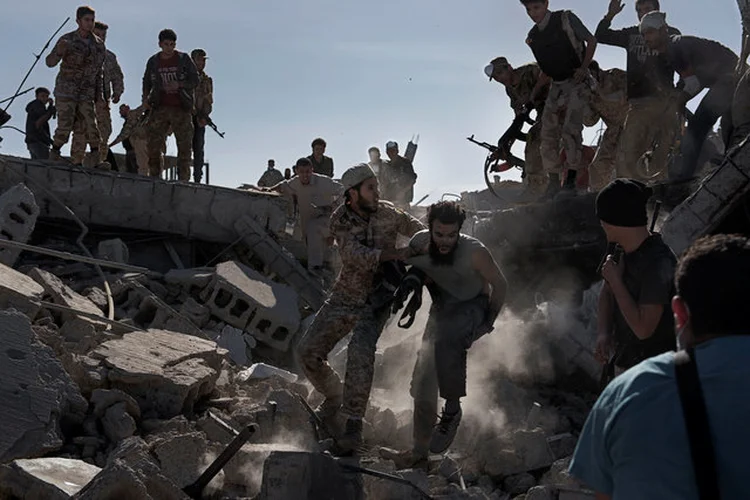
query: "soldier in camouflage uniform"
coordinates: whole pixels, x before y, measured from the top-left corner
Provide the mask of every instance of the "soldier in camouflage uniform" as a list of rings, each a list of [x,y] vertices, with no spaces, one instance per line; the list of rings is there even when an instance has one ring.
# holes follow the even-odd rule
[[[515,69],[510,65],[505,57],[497,57],[485,69],[485,73],[489,78],[503,85],[510,100],[511,107],[517,115],[521,113],[525,105],[530,104],[536,112],[538,120],[528,131],[524,155],[525,162],[524,173],[524,183],[526,188],[521,198],[529,201],[537,199],[545,192],[548,179],[543,166],[540,147],[541,143],[541,118],[549,89],[548,83],[537,88],[541,71],[536,63],[527,64]]]
[[[162,50],[148,60],[143,79],[143,104],[151,110],[148,129],[149,175],[153,177],[160,177],[163,164],[162,156],[167,135],[171,127],[176,139],[178,154],[178,175],[180,181],[189,181],[192,157],[194,92],[199,83],[198,71],[192,59],[186,54],[175,50],[177,37],[174,31],[166,29],[159,32],[159,45]]]
[[[200,183],[202,179],[204,159],[205,134],[207,122],[212,111],[213,99],[213,82],[211,77],[204,72],[207,58],[205,50],[201,49],[195,49],[191,52],[191,56],[199,73],[200,82],[195,91],[195,100],[193,120],[194,131],[193,142],[193,174],[195,183]]]
[[[115,54],[111,50],[106,50],[102,81],[103,89],[97,91],[95,98],[95,106],[97,123],[101,138],[101,143],[99,149],[102,158],[107,158],[109,139],[112,133],[112,125],[110,109],[110,101],[116,105],[119,101],[121,96],[124,92],[124,76]],[[76,120],[73,131],[71,147],[71,161],[77,164],[82,162],[85,152],[85,123],[81,120]],[[93,33],[106,43],[108,25],[97,20]]]
[[[95,21],[95,11],[86,6],[78,8],[76,14],[77,30],[63,35],[46,58],[46,65],[51,68],[61,63],[54,90],[57,110],[57,128],[54,134],[50,159],[58,161],[61,157],[61,147],[68,142],[76,120],[80,120],[85,130],[86,139],[91,149],[88,165],[107,167],[100,150],[101,137],[98,128],[94,101],[97,89],[101,89],[102,70],[107,50],[102,40],[93,33]]]
[[[402,276],[398,263],[411,256],[409,248],[396,249],[396,242],[399,235],[410,238],[424,227],[418,220],[387,202],[379,200],[378,182],[372,169],[364,163],[347,170],[342,177],[346,200],[331,216],[330,229],[338,245],[343,267],[327,300],[320,310],[298,346],[298,353],[300,364],[310,382],[326,398],[318,411],[322,418],[330,422],[340,412],[347,416],[346,431],[339,441],[341,454],[354,451],[361,442],[362,422],[368,401],[372,383],[376,345],[389,315],[394,292]],[[340,379],[327,362],[329,351],[351,331],[353,335],[349,343],[346,375],[343,387]]]
[[[584,117],[584,125],[590,127],[595,125],[601,117],[606,127],[598,147],[595,158],[589,167],[589,187],[591,191],[597,192],[603,188],[616,177],[615,172],[619,143],[628,111],[627,90],[627,76],[626,72],[617,68],[606,70],[601,70],[596,63],[592,62],[591,71],[597,83],[593,94],[588,112]]]
[[[125,121],[121,132],[118,136],[118,140],[122,141],[124,147],[126,151],[126,170],[130,173],[137,173],[141,175],[147,176],[149,172],[148,161],[148,147],[145,124],[146,118],[144,114],[146,111],[144,105],[131,110],[127,104],[120,105],[120,115]]]

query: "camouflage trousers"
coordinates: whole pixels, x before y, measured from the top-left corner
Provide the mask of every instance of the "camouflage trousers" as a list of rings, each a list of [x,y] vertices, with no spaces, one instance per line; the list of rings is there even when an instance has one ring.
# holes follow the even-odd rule
[[[413,428],[414,452],[423,455],[427,453],[438,410],[437,405],[438,395],[444,399],[458,400],[466,395],[467,352],[475,340],[475,332],[484,320],[488,305],[488,298],[482,295],[472,300],[440,307],[433,304],[430,310],[428,320],[412,378],[410,392],[414,400]]]
[[[629,178],[643,181],[664,179],[667,174],[667,166],[670,153],[676,141],[679,125],[679,120],[676,100],[664,94],[664,96],[635,99],[630,100],[627,115],[620,138],[616,164],[616,176],[620,178]],[[645,162],[644,153],[649,153],[649,161]]]
[[[538,122],[530,128],[527,134],[527,141],[525,146],[524,159],[525,163],[524,170],[524,183],[527,189],[534,193],[542,194],[546,189],[548,178],[544,171],[544,169],[541,152],[541,132],[542,126],[541,122]]]
[[[97,101],[95,104],[96,117],[97,125],[101,139],[99,150],[102,159],[106,159],[108,151],[108,145],[112,130],[112,124],[109,103],[105,101]],[[76,164],[82,163],[85,155],[86,143],[86,123],[82,120],[76,119],[73,129],[70,153],[71,161]]]
[[[585,113],[590,97],[590,89],[586,83],[577,84],[571,79],[560,82],[552,82],[542,116],[541,145],[541,152],[544,169],[547,173],[561,174],[563,169],[560,156],[561,148],[566,154],[566,168],[576,170],[582,167],[583,122]]]
[[[95,107],[93,101],[77,101],[70,99],[61,98],[56,101],[57,115],[57,126],[53,138],[53,147],[58,149],[67,143],[77,121],[83,124],[86,141],[92,150],[98,150],[100,146],[101,140],[97,122]],[[100,150],[99,160],[104,161],[106,155],[102,158]]]
[[[357,307],[344,304],[342,300],[332,296],[323,305],[299,344],[297,352],[300,363],[308,379],[315,388],[328,399],[343,396],[343,405],[342,412],[350,417],[363,418],[368,404],[373,378],[376,346],[385,324],[390,314],[390,307],[385,307],[375,312],[368,304]],[[343,386],[340,378],[327,362],[328,355],[337,343],[347,335],[351,330],[353,334],[348,346],[346,372]]]
[[[615,179],[616,164],[618,147],[623,127],[623,125],[614,124],[606,124],[606,128],[602,136],[593,161],[589,167],[589,187],[591,192],[597,192],[604,188],[610,182]]]
[[[163,106],[151,111],[147,131],[148,138],[149,174],[154,177],[160,177],[163,167],[162,155],[166,138],[171,127],[176,139],[178,153],[177,157],[179,181],[189,181],[192,161],[192,145],[194,132],[191,111],[180,108]]]

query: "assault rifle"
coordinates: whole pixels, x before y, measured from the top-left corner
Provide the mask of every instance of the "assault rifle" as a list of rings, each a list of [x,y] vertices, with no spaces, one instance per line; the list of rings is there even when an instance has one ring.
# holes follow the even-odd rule
[[[219,131],[216,125],[211,119],[210,117],[205,117],[206,123],[209,127],[213,129],[216,134],[220,136],[223,140],[225,133]]]
[[[473,135],[466,139],[475,144],[488,150],[489,152],[484,165],[484,177],[487,186],[492,193],[499,198],[501,198],[492,186],[489,177],[490,173],[506,171],[513,167],[523,170],[525,166],[525,161],[511,153],[511,148],[516,140],[527,141],[527,134],[522,131],[524,124],[534,125],[535,121],[530,118],[530,114],[533,109],[530,104],[526,104],[515,118],[510,126],[498,141],[497,146],[475,140]],[[506,162],[501,165],[499,163],[500,159]]]

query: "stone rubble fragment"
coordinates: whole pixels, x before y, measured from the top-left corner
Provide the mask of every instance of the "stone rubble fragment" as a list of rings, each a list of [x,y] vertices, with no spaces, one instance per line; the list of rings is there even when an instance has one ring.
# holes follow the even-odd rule
[[[237,380],[243,382],[253,379],[266,379],[272,377],[279,377],[291,383],[297,383],[299,376],[286,370],[263,363],[256,363],[241,372],[237,375]]]
[[[26,315],[31,319],[35,318],[40,307],[38,303],[41,299],[44,292],[44,288],[31,278],[7,266],[0,264],[0,309],[14,309]]]
[[[0,195],[0,239],[12,241],[18,243],[27,243],[33,232],[40,211],[32,191],[23,184],[17,184]],[[13,266],[22,250],[8,247],[0,247],[0,263],[9,266]]]
[[[52,302],[88,314],[103,317],[102,310],[88,299],[77,293],[67,286],[56,276],[48,272],[38,268],[34,268],[27,274],[44,288],[45,295],[49,296]],[[92,321],[87,318],[71,312],[62,313],[63,321],[69,321],[79,318],[85,321]],[[104,327],[105,323],[99,323]]]
[[[129,249],[125,243],[119,238],[107,240],[100,242],[97,248],[97,256],[99,259],[106,260],[123,264],[128,264],[130,257]]]
[[[66,500],[77,493],[100,472],[100,468],[80,460],[61,458],[39,458],[35,459],[19,459],[0,466],[0,498],[22,498],[35,499]]]

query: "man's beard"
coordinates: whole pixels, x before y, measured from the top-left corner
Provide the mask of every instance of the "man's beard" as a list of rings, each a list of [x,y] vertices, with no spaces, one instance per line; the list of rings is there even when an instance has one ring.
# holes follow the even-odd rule
[[[458,245],[458,242],[454,245],[450,252],[446,254],[441,253],[438,247],[431,238],[429,248],[429,253],[431,261],[434,265],[441,266],[449,266],[453,264],[455,259],[456,250]]]
[[[358,208],[363,212],[371,214],[376,213],[378,207],[377,203],[373,204],[364,200],[365,199],[360,199],[357,203]]]

